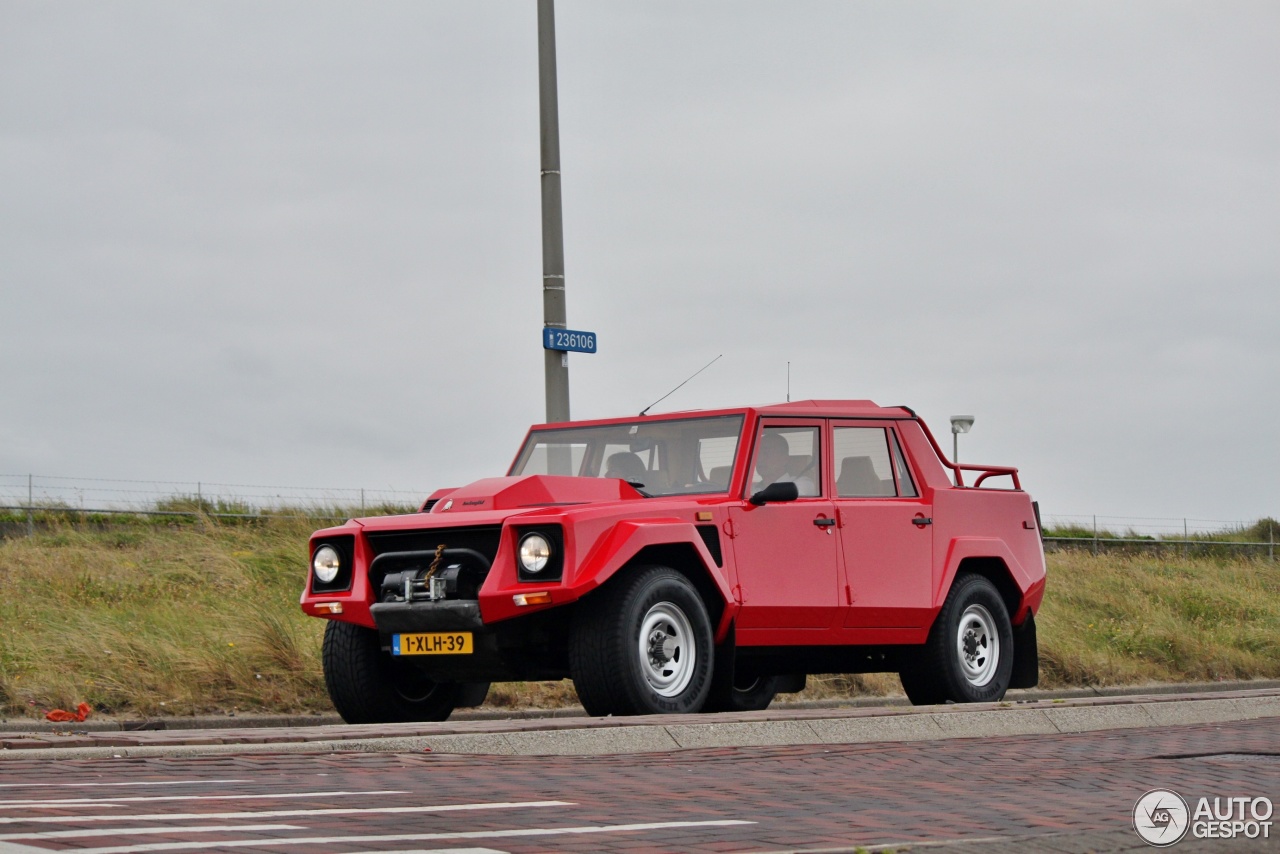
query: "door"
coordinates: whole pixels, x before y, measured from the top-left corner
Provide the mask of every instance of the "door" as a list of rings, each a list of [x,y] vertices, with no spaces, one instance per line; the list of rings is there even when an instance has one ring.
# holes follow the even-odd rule
[[[918,628],[927,625],[931,602],[932,556],[932,506],[921,496],[918,481],[910,471],[891,423],[839,422],[833,425],[832,444],[836,475],[834,500],[840,522],[839,537],[847,577],[845,626],[861,628]]]
[[[835,624],[839,602],[839,539],[835,532],[835,513],[828,486],[823,483],[822,425],[820,421],[765,421],[754,442],[751,476],[742,502],[729,510],[733,550],[742,605],[737,622],[738,630],[759,643],[786,643],[785,636],[751,638],[752,630],[791,629],[826,629]],[[754,506],[746,499],[772,482],[795,482],[800,497],[793,501]]]

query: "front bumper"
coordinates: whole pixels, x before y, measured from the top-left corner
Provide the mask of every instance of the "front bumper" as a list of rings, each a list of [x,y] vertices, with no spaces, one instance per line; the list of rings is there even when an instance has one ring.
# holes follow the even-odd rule
[[[471,600],[439,600],[431,601],[378,603],[371,606],[371,614],[379,631],[384,637],[398,633],[463,631],[484,632],[486,628],[481,616],[478,602]]]
[[[391,651],[394,635],[427,632],[468,632],[472,634],[473,652],[469,654],[442,654],[403,656],[400,660],[411,661],[432,678],[442,681],[479,682],[553,680],[568,677],[566,613],[551,611],[489,625],[482,621],[478,603],[473,600],[438,600],[430,601],[377,603],[370,607],[384,650]]]

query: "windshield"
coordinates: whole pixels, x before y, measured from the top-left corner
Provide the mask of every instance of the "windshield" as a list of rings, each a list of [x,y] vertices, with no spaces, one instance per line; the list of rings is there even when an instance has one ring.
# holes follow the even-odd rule
[[[619,478],[640,486],[650,496],[726,492],[733,469],[743,423],[743,415],[672,420],[639,420],[635,422],[591,427],[539,430],[531,433],[511,469],[510,475],[547,474]]]

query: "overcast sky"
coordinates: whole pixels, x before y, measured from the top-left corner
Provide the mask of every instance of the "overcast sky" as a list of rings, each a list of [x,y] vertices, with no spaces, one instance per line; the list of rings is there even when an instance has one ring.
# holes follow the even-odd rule
[[[580,418],[636,413],[717,355],[724,357],[655,411],[782,401],[807,398],[860,398],[915,407],[949,446],[949,415],[975,414],[961,459],[1017,466],[1046,513],[1237,520],[1280,513],[1280,5],[1273,2],[572,2],[556,5],[569,327],[598,332],[599,354],[571,356],[571,413]],[[535,2],[48,2],[0,0],[0,473],[430,490],[504,472],[528,424],[544,419]]]

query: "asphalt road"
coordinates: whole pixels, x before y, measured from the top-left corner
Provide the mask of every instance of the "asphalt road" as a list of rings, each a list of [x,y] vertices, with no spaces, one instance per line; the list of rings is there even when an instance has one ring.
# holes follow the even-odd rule
[[[367,736],[337,742],[323,731],[282,744],[227,744],[205,731],[184,743],[156,744],[165,733],[137,733],[154,741],[142,746],[10,749],[0,763],[0,854],[51,850],[96,852],[205,851],[341,852],[394,851],[848,851],[860,847],[950,851],[1147,851],[1132,827],[1134,803],[1151,788],[1172,788],[1194,807],[1200,797],[1280,800],[1280,695],[1241,691],[1239,697],[1137,699],[1035,708],[1013,707],[804,711],[623,721],[523,722],[515,729],[486,721],[438,725],[446,734]],[[552,750],[579,739],[598,748],[627,729],[726,746],[660,748],[656,744],[637,752]],[[1274,834],[1265,839],[1183,839],[1172,851],[1280,850]],[[443,752],[453,747],[514,744],[530,738],[531,752]],[[1054,730],[1024,731],[1038,720],[1053,722]],[[895,730],[910,740],[884,740]]]

